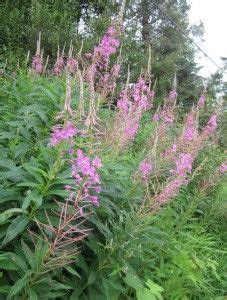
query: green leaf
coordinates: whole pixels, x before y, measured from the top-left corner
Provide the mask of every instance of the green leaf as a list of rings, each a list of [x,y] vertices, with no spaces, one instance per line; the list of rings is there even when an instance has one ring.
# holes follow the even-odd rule
[[[130,272],[128,272],[127,274],[126,272],[126,277],[123,279],[126,284],[131,287],[135,289],[135,290],[143,288],[143,285],[141,281],[138,276]]]
[[[0,224],[2,224],[8,219],[12,216],[17,213],[22,213],[23,211],[22,209],[18,208],[13,208],[9,209],[0,214]]]
[[[14,153],[15,151],[15,155],[14,157],[16,158],[21,155],[26,153],[30,148],[29,144],[27,143],[22,143],[18,144],[15,148]]]
[[[22,187],[36,187],[40,185],[39,183],[29,182],[22,182],[18,184],[17,185],[17,186]]]
[[[0,139],[11,139],[15,137],[17,136],[13,133],[7,132],[0,132]]]
[[[97,277],[97,273],[95,271],[91,270],[90,275],[89,273],[87,284],[90,285],[94,282]]]
[[[0,254],[0,269],[9,270],[18,270],[19,268],[16,263],[12,260],[11,261],[10,254],[11,253],[3,253],[5,254]]]
[[[22,257],[14,253],[10,252],[11,253],[7,253],[9,257],[9,261],[10,260],[16,264],[20,270],[22,270],[25,274],[29,269],[26,263]]]
[[[30,300],[38,300],[38,297],[36,293],[33,289],[31,289],[28,291],[29,299]]]
[[[23,215],[21,215],[19,216],[13,220],[13,221],[9,226],[7,229],[5,237],[2,243],[2,247],[11,241],[19,234],[25,229],[29,222],[29,220]]]
[[[44,180],[43,175],[42,177],[39,173],[41,172],[37,172],[37,169],[39,170],[39,169],[28,165],[27,165],[25,166],[24,167],[24,168],[30,175],[36,179],[39,183],[44,184]]]
[[[36,208],[38,208],[42,205],[42,201],[43,197],[37,190],[33,190],[33,191],[28,192],[28,194],[24,200],[22,205],[22,209],[25,210],[29,207],[31,203],[34,203]]]
[[[70,273],[73,275],[77,276],[78,278],[82,278],[81,277],[78,273],[78,272],[73,269],[73,268],[69,266],[65,266],[64,268]]]
[[[24,254],[32,269],[35,271],[36,263],[36,259],[34,254],[24,241],[22,239],[21,243],[23,252],[24,252]]]
[[[67,197],[69,194],[69,192],[64,190],[56,190],[52,189],[52,190],[47,191],[46,195],[54,195],[59,196],[63,198]]]
[[[60,283],[54,280],[50,280],[49,284],[52,288],[53,290],[64,289],[69,290],[67,289],[72,289],[74,288],[70,286],[65,284]]]
[[[154,283],[152,280],[148,279],[146,283],[146,284],[148,288],[144,287],[142,287],[136,288],[136,290],[137,300],[157,300],[157,299],[161,300],[163,299],[161,293],[161,292],[165,290],[160,286],[159,285]]]
[[[12,286],[8,295],[7,300],[10,299],[17,294],[29,283],[31,274],[32,274],[32,271],[30,271],[26,274],[20,279]]]
[[[10,287],[8,286],[1,286],[0,289],[0,294],[3,294],[8,295],[10,290]]]

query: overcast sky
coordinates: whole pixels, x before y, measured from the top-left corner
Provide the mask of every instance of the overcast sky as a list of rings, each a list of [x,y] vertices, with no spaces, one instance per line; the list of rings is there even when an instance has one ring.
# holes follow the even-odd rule
[[[204,24],[205,29],[204,36],[205,41],[199,44],[204,51],[219,65],[222,66],[222,62],[219,58],[223,56],[227,57],[227,0],[189,0],[191,3],[191,10],[190,17],[191,23],[198,23],[200,19]],[[201,72],[202,75],[206,76],[216,71],[218,69],[212,63],[201,54],[198,60],[200,64],[204,66]]]

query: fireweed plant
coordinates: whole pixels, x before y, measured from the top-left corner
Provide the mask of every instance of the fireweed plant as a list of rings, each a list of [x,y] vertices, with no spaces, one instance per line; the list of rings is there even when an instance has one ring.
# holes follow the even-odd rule
[[[0,123],[0,132],[2,156],[0,162],[1,194],[0,232],[1,240],[0,263],[0,299],[202,299],[224,299],[225,280],[224,275],[224,254],[222,224],[224,218],[220,193],[221,182],[226,170],[226,162],[218,145],[219,130],[222,108],[221,103],[215,103],[213,111],[205,123],[200,120],[206,110],[206,102],[211,100],[203,94],[189,112],[184,114],[183,122],[179,117],[176,77],[171,90],[161,106],[154,110],[155,94],[148,70],[142,72],[136,83],[130,83],[129,76],[119,95],[115,93],[122,63],[120,51],[123,30],[120,16],[108,29],[94,50],[82,57],[81,52],[74,56],[71,44],[68,55],[59,49],[54,67],[48,69],[44,66],[40,35],[29,71],[18,69],[16,75],[2,77],[2,101],[3,119]]]

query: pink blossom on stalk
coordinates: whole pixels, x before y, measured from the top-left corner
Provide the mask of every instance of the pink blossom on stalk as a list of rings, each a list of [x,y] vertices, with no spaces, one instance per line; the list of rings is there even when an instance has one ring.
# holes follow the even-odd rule
[[[160,115],[161,115],[161,117],[164,123],[168,124],[172,124],[174,120],[174,116],[172,112],[172,111],[165,109],[163,109]]]
[[[171,173],[175,174],[182,177],[186,176],[187,173],[191,173],[192,166],[193,160],[193,158],[191,154],[187,153],[181,153],[178,159],[176,159],[176,168],[173,170],[171,170]]]
[[[120,43],[118,39],[116,38],[117,34],[117,32],[114,26],[110,26],[106,33],[99,44],[95,49],[95,53],[99,54],[102,58],[103,56],[107,61],[112,54],[116,53],[116,49],[119,47]]]
[[[33,56],[32,63],[32,70],[37,74],[41,74],[43,69],[43,63],[42,58],[40,54],[37,54]]]
[[[135,85],[133,93],[133,98],[135,103],[141,110],[145,111],[151,108],[152,107],[152,103],[154,96],[154,91],[150,91],[148,86],[146,82],[143,78],[140,78]]]
[[[198,107],[200,108],[204,107],[205,103],[205,96],[202,94],[199,99],[198,103]]]
[[[158,202],[158,203],[163,204],[168,202],[173,198],[179,193],[179,190],[182,185],[187,184],[187,181],[185,177],[179,177],[181,178],[176,178],[169,182],[167,186],[157,195],[156,195],[154,199]]]
[[[74,155],[75,152],[74,149],[69,149],[68,152],[69,155]]]
[[[125,113],[127,113],[129,109],[129,103],[130,105],[127,93],[127,90],[125,89],[121,91],[120,94],[120,98],[117,103],[117,107]]]
[[[87,200],[93,203],[93,205],[98,206],[99,204],[98,197],[94,195],[93,196],[93,192],[100,193],[101,191],[100,181],[100,177],[97,171],[102,165],[100,158],[96,157],[92,160],[84,154],[82,150],[78,150],[77,153],[77,157],[75,161],[73,162],[72,167],[72,175],[75,180],[76,185],[81,185],[82,183],[82,195],[83,199]]]
[[[175,154],[177,150],[177,145],[175,144],[173,144],[172,147],[166,150],[165,151],[163,155],[163,156],[169,158],[167,157],[172,156],[172,154]]]
[[[70,191],[72,188],[72,186],[68,185],[66,185],[64,186],[65,190]]]
[[[212,115],[208,122],[203,131],[204,134],[208,136],[212,135],[215,131],[217,127],[217,115],[215,114],[213,115]]]
[[[197,133],[195,121],[192,114],[189,114],[186,121],[186,127],[184,131],[184,135],[183,133],[184,140],[188,141],[192,141],[195,136]]]
[[[142,178],[145,179],[149,176],[152,170],[152,165],[149,160],[145,159],[140,163],[139,170],[140,173]]]
[[[155,113],[152,118],[153,121],[156,122],[160,120],[160,117],[158,113]]]
[[[128,123],[127,121],[125,128],[125,131],[124,131],[126,139],[131,140],[133,140],[138,130],[139,126],[139,122],[138,118],[134,117],[136,118],[128,119]]]
[[[64,61],[63,56],[59,56],[59,54],[53,68],[53,72],[55,75],[59,75],[63,70],[64,66]]]
[[[57,126],[53,127],[50,142],[50,146],[55,146],[61,142],[61,141],[69,139],[73,137],[77,134],[77,130],[75,126],[70,122],[68,122],[66,126],[62,128],[59,126]]]
[[[71,57],[70,56],[67,60],[67,66],[69,70],[69,72],[74,74],[77,70],[78,68],[78,63],[76,59]]]
[[[100,169],[102,167],[102,163],[100,158],[99,157],[95,157],[92,162],[92,164],[95,168]]]
[[[118,77],[121,67],[121,65],[119,64],[114,64],[111,70],[111,75],[114,77]]]
[[[174,89],[170,91],[168,97],[168,102],[173,103],[175,103],[177,97],[177,93],[175,89]]]
[[[226,172],[227,172],[227,162],[224,162],[224,164],[223,162],[219,168],[220,173],[223,174]]]

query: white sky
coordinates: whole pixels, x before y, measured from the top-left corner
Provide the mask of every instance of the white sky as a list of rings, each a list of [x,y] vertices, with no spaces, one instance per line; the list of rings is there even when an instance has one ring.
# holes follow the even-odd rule
[[[223,64],[220,58],[221,56],[227,57],[227,0],[190,0],[191,4],[191,8],[190,19],[191,23],[196,23],[198,24],[201,19],[204,25],[204,42],[200,42],[198,43],[201,48],[221,67],[223,67]],[[207,76],[217,70],[217,67],[210,62],[203,54],[199,54],[198,61],[200,66],[204,66],[200,73],[204,76]]]

